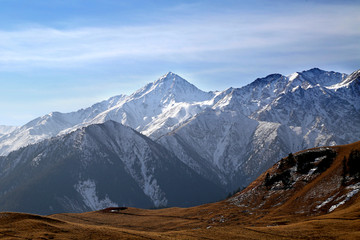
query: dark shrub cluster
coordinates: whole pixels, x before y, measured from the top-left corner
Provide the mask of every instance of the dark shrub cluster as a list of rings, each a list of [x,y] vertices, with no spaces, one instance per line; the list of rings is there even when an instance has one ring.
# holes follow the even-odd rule
[[[297,160],[297,172],[301,174],[307,174],[311,168],[315,166],[314,162],[316,158],[322,157],[326,156],[325,157],[318,165],[318,169],[316,170],[320,173],[326,170],[330,166],[333,161],[335,156],[336,156],[336,152],[332,150],[328,149],[327,150],[321,151],[309,151],[299,154],[296,156]]]
[[[349,170],[348,170],[351,177],[360,177],[360,151],[358,150],[352,150],[349,156],[347,165]]]
[[[345,156],[342,163],[343,167],[343,171],[342,176],[343,177],[342,181],[342,185],[347,185],[351,179],[356,178],[360,178],[360,151],[358,150],[352,150],[349,155],[348,158],[348,160]]]
[[[264,185],[268,188],[272,186],[276,183],[281,181],[284,187],[285,188],[289,188],[293,182],[291,174],[291,167],[297,166],[296,172],[299,174],[308,174],[309,170],[316,167],[315,173],[321,173],[325,171],[330,167],[334,160],[336,155],[336,151],[329,149],[311,150],[295,155],[295,156],[291,153],[285,158],[281,159],[278,168],[278,172],[271,176],[268,172],[264,181]],[[318,161],[314,162],[318,158],[323,158]],[[360,160],[356,163],[359,164]]]
[[[330,167],[334,160],[336,155],[336,152],[334,151],[332,151],[327,153],[325,158],[317,165],[317,171],[316,169],[315,173],[321,173],[325,171]]]
[[[287,158],[284,158],[280,160],[279,169],[280,171],[291,168],[292,167],[296,165],[296,161],[294,155],[291,153],[290,153]]]
[[[237,193],[240,192],[246,188],[244,187],[238,187],[237,189],[231,192],[229,192],[226,198],[230,198],[231,197]]]
[[[266,187],[270,187],[271,186],[275,183],[281,181],[286,189],[288,187],[291,185],[291,175],[290,170],[288,170],[281,173],[274,174],[273,176],[270,176],[269,173],[267,173],[264,184]]]

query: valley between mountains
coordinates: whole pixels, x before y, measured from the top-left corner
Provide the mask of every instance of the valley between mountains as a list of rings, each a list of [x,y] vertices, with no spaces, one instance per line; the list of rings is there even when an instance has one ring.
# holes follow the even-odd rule
[[[221,91],[204,92],[176,74],[170,72],[128,96],[118,95],[85,109],[69,113],[53,112],[35,119],[20,127],[0,126],[0,211],[24,212],[45,215],[69,212],[81,212],[96,211],[109,207],[139,207],[143,208],[188,207],[221,200],[230,192],[247,186],[280,159],[301,150],[316,147],[341,145],[359,141],[360,135],[360,69],[349,75],[315,68],[286,76],[274,74],[258,79],[246,86],[239,88],[231,88]],[[269,183],[273,183],[296,188],[302,186],[296,179],[304,177],[294,169],[268,176],[267,191],[280,187]],[[310,173],[317,164],[327,165],[318,159],[305,167]],[[265,206],[269,203],[253,199],[252,203]],[[240,199],[234,206],[243,205]],[[247,199],[257,197],[251,194]]]

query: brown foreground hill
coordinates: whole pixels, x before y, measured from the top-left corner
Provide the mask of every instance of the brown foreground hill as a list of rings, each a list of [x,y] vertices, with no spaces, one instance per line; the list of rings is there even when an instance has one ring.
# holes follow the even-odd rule
[[[48,216],[43,216],[19,213],[0,213],[0,239],[7,239],[360,239],[360,141],[352,144],[340,146],[316,148],[302,151],[282,159],[242,191],[223,201],[190,208],[172,208],[152,210],[129,208],[112,208],[100,211],[77,214],[67,213]]]

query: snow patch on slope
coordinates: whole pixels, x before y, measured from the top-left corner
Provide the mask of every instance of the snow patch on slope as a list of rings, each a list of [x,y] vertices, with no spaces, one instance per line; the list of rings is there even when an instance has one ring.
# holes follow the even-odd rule
[[[126,170],[133,178],[146,195],[149,196],[156,207],[166,206],[168,202],[165,196],[165,194],[160,187],[155,176],[155,169],[153,159],[154,158],[153,153],[148,143],[141,135],[130,128],[119,124],[113,121],[109,121],[103,124],[107,127],[105,132],[100,128],[94,126],[92,129],[93,133],[102,143],[106,144],[108,148],[113,150],[123,162]],[[107,140],[113,138],[112,142]]]
[[[343,198],[345,198],[345,199],[338,203],[331,206],[329,210],[330,213],[340,206],[345,204],[348,201],[354,196],[358,193],[360,192],[360,183],[357,183],[357,184],[350,186],[347,187],[347,189],[353,189],[345,195],[339,198],[339,200]]]
[[[94,181],[90,179],[89,179],[85,181],[80,181],[75,185],[74,186],[75,190],[81,195],[86,206],[93,210],[93,211],[106,208],[109,207],[118,207],[118,205],[110,200],[107,195],[106,195],[104,199],[99,199],[96,193],[96,185]]]

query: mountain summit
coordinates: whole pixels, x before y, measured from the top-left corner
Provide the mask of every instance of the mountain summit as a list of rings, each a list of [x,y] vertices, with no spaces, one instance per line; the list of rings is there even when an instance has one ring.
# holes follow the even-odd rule
[[[140,89],[129,97],[133,99],[146,98],[155,98],[154,101],[156,100],[163,104],[168,104],[171,102],[198,102],[211,99],[211,98],[215,94],[211,93],[207,93],[202,91],[187,81],[176,74],[169,72],[157,80],[152,83],[147,84],[144,88]]]

